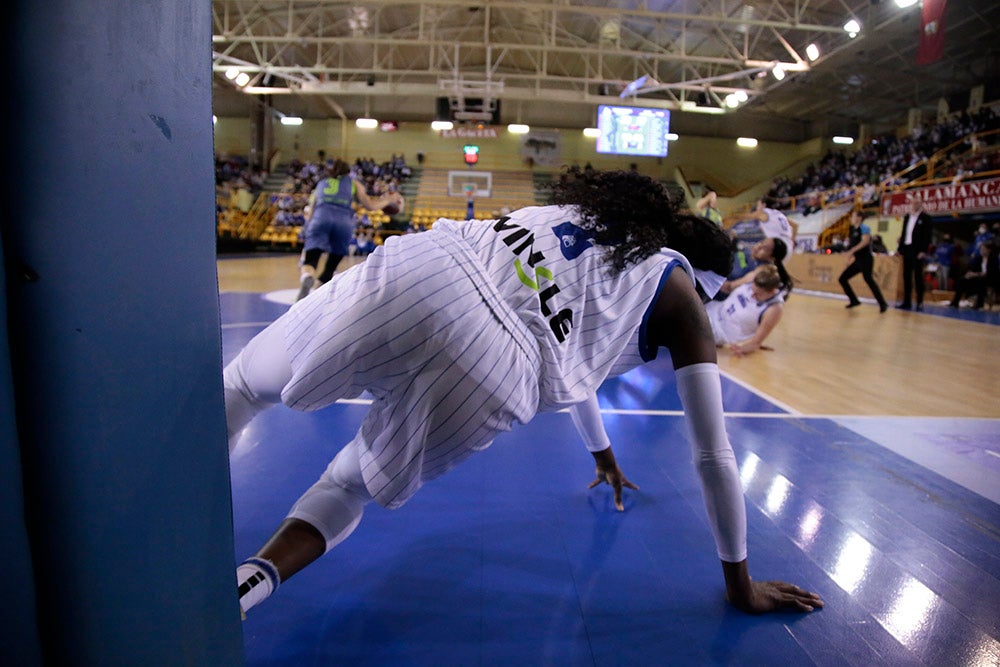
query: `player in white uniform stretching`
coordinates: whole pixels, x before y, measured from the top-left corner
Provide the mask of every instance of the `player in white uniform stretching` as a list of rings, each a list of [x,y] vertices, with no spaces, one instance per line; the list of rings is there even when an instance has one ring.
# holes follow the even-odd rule
[[[767,264],[759,267],[754,276],[753,281],[739,286],[723,301],[713,301],[705,304],[717,346],[728,345],[730,350],[739,356],[749,354],[762,347],[762,343],[782,318],[784,299],[780,291],[782,281],[776,266]]]
[[[746,511],[735,457],[726,434],[714,340],[694,279],[701,272],[728,273],[733,246],[724,231],[701,218],[677,214],[664,187],[634,172],[585,173],[574,168],[554,189],[555,206],[525,208],[493,221],[438,221],[430,232],[392,237],[363,263],[334,278],[255,337],[224,371],[231,451],[243,427],[260,411],[280,402],[295,409],[315,410],[367,389],[376,399],[356,436],[338,454],[261,549],[237,569],[241,610],[250,609],[286,580],[347,537],[361,520],[364,506],[373,500],[388,508],[400,507],[419,487],[490,444],[496,435],[540,412],[570,406],[578,423],[600,422],[592,399],[601,382],[656,357],[658,347],[669,347],[730,603],[751,613],[785,609],[808,611],[823,605],[818,596],[787,583],[751,581],[746,562]],[[611,484],[620,509],[622,486],[629,486],[607,442],[590,442],[599,480]]]

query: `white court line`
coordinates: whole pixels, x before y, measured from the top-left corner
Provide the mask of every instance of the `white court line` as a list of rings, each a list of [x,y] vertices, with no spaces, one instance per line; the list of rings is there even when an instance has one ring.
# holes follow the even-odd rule
[[[909,421],[927,419],[943,419],[939,417],[911,417],[891,415],[880,416],[858,415],[816,415],[772,413],[724,412],[724,416],[735,418],[768,419],[799,419],[822,420],[857,419],[886,420],[893,420],[900,419]],[[601,408],[599,413],[613,415],[679,417],[685,414],[682,410],[626,409],[606,408]],[[341,399],[335,402],[339,404],[362,405],[372,405],[374,399],[355,398],[353,399]],[[985,418],[969,417],[955,417],[948,420],[981,420]],[[564,408],[555,412],[568,414],[569,408]],[[1000,458],[1000,454],[987,450],[985,451]]]
[[[984,449],[985,453],[989,455],[993,456],[997,458],[1000,458],[1000,453],[998,453],[994,451],[989,449]]]
[[[240,328],[255,327],[261,327],[265,328],[273,323],[273,319],[272,321],[256,322],[247,322],[237,323],[223,324],[221,328],[225,330],[228,329]]]
[[[797,416],[801,413],[788,405],[748,384],[739,380],[720,369],[720,374],[725,377],[730,381],[768,401],[791,414]]]

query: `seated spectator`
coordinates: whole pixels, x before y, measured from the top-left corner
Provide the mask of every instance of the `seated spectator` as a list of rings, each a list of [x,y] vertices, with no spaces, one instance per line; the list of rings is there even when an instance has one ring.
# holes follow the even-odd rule
[[[974,262],[981,258],[981,247],[994,238],[994,234],[990,231],[985,222],[979,225],[978,230],[973,242],[970,246],[969,253],[970,259]]]
[[[957,282],[954,296],[949,305],[953,308],[959,308],[964,296],[975,297],[973,309],[981,309],[984,305],[985,299],[988,289],[1000,290],[1000,266],[998,262],[997,246],[995,242],[987,242],[981,246],[979,259],[970,263],[969,269],[965,273]]]

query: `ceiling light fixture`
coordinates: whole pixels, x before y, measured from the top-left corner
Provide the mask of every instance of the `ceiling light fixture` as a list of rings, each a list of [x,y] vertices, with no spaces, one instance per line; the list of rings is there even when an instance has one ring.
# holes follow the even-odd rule
[[[236,67],[230,67],[225,70],[225,75],[227,79],[232,80],[238,76],[240,72]]]
[[[819,58],[820,52],[819,47],[814,43],[812,43],[807,46],[806,50],[806,54],[810,61],[814,61]]]
[[[739,147],[744,148],[753,148],[757,147],[758,143],[757,139],[744,137],[739,137],[736,142]]]
[[[854,138],[846,136],[834,136],[832,139],[833,143],[837,144],[846,145],[850,145],[854,143]]]
[[[842,28],[848,33],[850,38],[855,38],[861,29],[861,25],[857,20],[852,18]]]
[[[509,124],[507,128],[508,132],[515,134],[527,134],[530,130],[530,126],[523,124]]]
[[[784,79],[786,74],[784,68],[780,64],[773,66],[772,72],[773,76],[779,81]]]
[[[373,129],[378,127],[378,123],[377,119],[371,118],[358,118],[355,122],[356,126],[361,129]]]
[[[303,124],[303,120],[301,117],[291,116],[282,116],[280,119],[280,124],[288,126],[298,126]]]
[[[895,0],[895,4],[900,8],[907,8],[912,6],[916,4],[920,0]]]
[[[600,136],[600,130],[597,128],[593,128],[589,127],[583,129],[583,135],[588,138],[596,138]]]

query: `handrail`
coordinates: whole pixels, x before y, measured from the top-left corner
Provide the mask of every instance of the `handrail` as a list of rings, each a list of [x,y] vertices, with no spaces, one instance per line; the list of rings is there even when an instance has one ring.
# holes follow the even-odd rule
[[[965,143],[971,138],[980,139],[984,137],[1000,136],[1000,129],[983,132],[974,132],[966,135],[946,146],[936,151],[931,156],[908,167],[880,182],[880,190],[886,190],[890,188],[897,192],[912,187],[914,183],[920,182],[919,178],[899,183],[894,182],[907,174],[924,167],[928,176],[933,178],[934,170],[938,162],[948,158],[948,153],[956,147]]]

